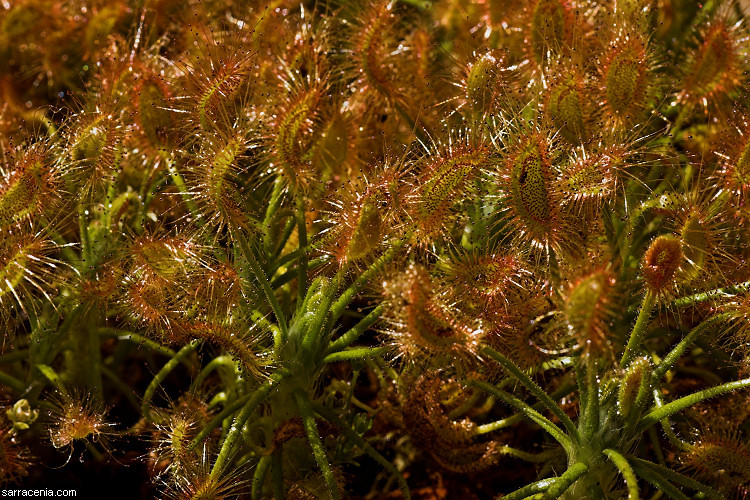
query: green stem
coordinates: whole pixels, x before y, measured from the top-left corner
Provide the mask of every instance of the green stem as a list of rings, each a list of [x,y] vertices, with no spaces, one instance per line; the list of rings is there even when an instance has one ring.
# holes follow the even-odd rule
[[[569,434],[576,442],[580,442],[581,438],[577,428],[568,415],[533,381],[514,363],[509,359],[496,351],[490,347],[486,346],[480,351],[492,358],[500,364],[514,377],[518,380],[530,391],[537,397],[542,404],[559,419],[567,430]]]
[[[625,480],[628,491],[628,500],[639,500],[639,488],[637,479],[627,459],[617,451],[610,449],[604,449],[603,452],[614,464],[618,469]]]
[[[545,451],[538,453],[532,453],[507,446],[501,446],[497,449],[500,453],[512,456],[531,463],[543,463],[558,455],[559,449],[554,449]]]
[[[78,211],[78,220],[81,243],[82,261],[82,267],[81,269],[83,275],[87,267],[88,266],[92,266],[90,251],[91,253],[89,233],[88,229],[87,210],[83,204],[79,202]]]
[[[229,431],[223,442],[209,477],[216,480],[223,471],[233,451],[234,445],[239,438],[245,423],[256,409],[267,396],[273,388],[277,386],[284,379],[289,376],[289,372],[285,370],[278,370],[271,375],[263,384],[256,389],[246,403],[239,415],[235,418]]]
[[[272,256],[274,261],[278,260],[294,230],[295,225],[295,218],[291,216],[286,222],[280,238],[277,244],[277,248],[273,251]],[[277,263],[277,268],[282,267],[281,259]],[[310,248],[306,248],[304,252],[309,252]],[[291,253],[297,253],[296,251]]]
[[[257,261],[246,239],[241,231],[233,231],[232,234],[240,245],[246,261],[247,261],[256,279],[260,284],[265,296],[275,315],[280,328],[282,337],[285,338],[288,332],[287,322],[280,305],[270,285],[265,273]]]
[[[141,406],[131,387],[122,381],[119,376],[107,368],[103,366],[101,368],[101,373],[121,392],[136,411],[140,411]]]
[[[571,466],[548,487],[542,498],[544,500],[554,500],[562,496],[568,488],[590,470],[588,466],[580,462]]]
[[[147,348],[153,351],[168,357],[173,357],[176,353],[172,350],[160,344],[141,335],[124,330],[107,327],[100,327],[96,329],[98,335],[113,337],[117,338],[119,340],[126,340],[138,344],[138,346]]]
[[[662,476],[636,463],[633,463],[633,468],[636,474],[650,483],[659,490],[665,493],[666,495],[675,500],[689,500],[689,497],[678,490],[678,489]]]
[[[448,418],[452,420],[456,419],[463,415],[472,409],[479,401],[483,396],[483,391],[474,390],[469,398],[448,413]],[[475,430],[476,433],[476,427]]]
[[[499,498],[503,500],[522,500],[537,494],[544,493],[554,482],[557,478],[551,478],[547,479],[541,480],[523,487]]]
[[[683,441],[679,438],[673,430],[669,418],[665,418],[661,420],[662,429],[672,445],[681,450],[686,451],[693,447],[690,444]],[[661,396],[658,389],[653,389],[653,395],[656,407],[660,408],[664,406]],[[653,430],[653,426],[649,427],[649,431]]]
[[[269,467],[272,461],[272,457],[269,455],[262,457],[256,467],[252,481],[251,500],[259,500],[262,495],[263,483]]]
[[[506,392],[496,388],[494,385],[481,381],[471,380],[469,384],[482,390],[520,411],[525,416],[540,426],[556,440],[567,450],[571,450],[571,443],[570,438],[563,433],[555,424],[524,402]]]
[[[167,169],[174,184],[187,206],[191,214],[198,220],[199,213],[194,201],[187,189],[184,179],[174,165],[171,157],[164,155],[164,159],[167,165]]]
[[[200,341],[192,341],[177,352],[164,366],[156,375],[147,388],[144,394],[141,405],[141,410],[142,414],[147,420],[151,421],[150,406],[150,402],[159,386],[166,378],[182,361],[193,353],[200,345]]]
[[[252,392],[243,396],[234,401],[232,404],[226,407],[206,424],[191,442],[189,446],[189,450],[194,450],[201,442],[207,438],[209,434],[227,418],[245,405],[252,396]]]
[[[311,404],[307,394],[299,390],[294,392],[294,398],[300,413],[309,443],[311,447],[316,461],[320,469],[329,491],[330,496],[334,500],[340,500],[340,490],[338,484],[331,468],[319,433],[316,425],[314,415]]]
[[[284,180],[279,176],[275,179],[271,197],[267,206],[262,227],[264,232],[263,242],[266,253],[270,255],[275,250],[272,236],[274,233],[272,226],[273,220],[281,204],[285,185]]]
[[[107,205],[104,216],[105,222],[105,228],[108,230],[112,230],[112,213],[117,214],[127,202],[134,201],[134,205],[139,206],[141,205],[141,200],[137,193],[129,190],[128,192],[122,193],[111,203],[111,206]]]
[[[672,136],[672,142],[679,140],[678,136],[682,130],[681,129],[683,124],[687,119],[692,111],[691,106],[683,106],[674,122],[669,128],[669,132]]]
[[[274,277],[271,281],[271,285],[272,289],[277,289],[297,278],[297,269],[293,267]],[[316,268],[329,262],[331,257],[325,256],[324,257],[313,259],[308,262],[308,269],[312,268]],[[274,265],[277,269],[281,267],[277,261]]]
[[[636,457],[629,457],[630,461],[634,467],[638,467],[642,470],[647,469],[669,480],[682,486],[699,492],[711,498],[723,499],[723,495],[716,490],[702,483],[668,468]]]
[[[69,351],[66,361],[65,371],[72,382],[83,387],[98,400],[103,401],[101,365],[101,348],[100,339],[96,328],[103,322],[102,311],[97,308],[86,308],[85,313],[81,317],[75,328],[69,331]]]
[[[409,236],[405,236],[394,244],[352,283],[349,287],[331,307],[331,311],[333,319],[338,319],[357,294],[383,267],[387,263],[393,259],[410,238]]]
[[[676,345],[669,354],[663,358],[653,373],[653,381],[655,382],[661,379],[674,365],[677,361],[699,336],[703,334],[707,328],[732,316],[729,314],[725,313],[715,315],[705,320],[691,330],[685,338]]]
[[[343,350],[354,342],[371,326],[377,321],[385,310],[384,305],[379,305],[352,328],[330,344],[327,350],[328,354]]]
[[[376,347],[374,348],[357,348],[343,351],[335,352],[326,356],[323,360],[323,363],[329,363],[343,361],[347,361],[377,356],[387,351],[388,347]]]
[[[582,415],[585,415],[588,402],[588,394],[586,388],[586,383],[584,369],[584,363],[580,362],[575,362],[573,373],[575,377],[576,385],[578,389],[580,402],[579,403],[580,407],[578,412]]]
[[[648,429],[649,437],[659,464],[663,465],[665,463],[665,459],[663,451],[656,432],[655,428],[653,426]]]
[[[318,403],[312,402],[315,412],[328,421],[332,423],[341,429],[347,437],[352,442],[361,449],[380,465],[396,477],[405,500],[410,500],[410,495],[408,485],[402,474],[385,458],[381,454],[365,441],[363,437],[353,430],[333,412],[326,407]]]
[[[588,359],[586,365],[586,404],[583,416],[583,436],[589,442],[599,430],[600,424],[599,386],[598,375],[596,368],[596,364],[593,360]]]
[[[18,393],[23,394],[26,390],[26,385],[20,380],[5,373],[0,370],[0,382],[4,385],[9,387]]]
[[[637,319],[632,331],[624,353],[619,364],[623,367],[626,367],[640,349],[655,301],[655,294],[649,289],[643,297],[642,305]]]
[[[304,249],[307,245],[306,216],[304,198],[302,195],[298,195],[297,207],[298,227],[298,233],[300,256],[297,262],[297,288],[298,304],[303,304],[307,291],[307,283],[308,261],[307,255]]]
[[[30,351],[27,349],[17,349],[6,354],[0,355],[0,364],[5,364],[12,363],[17,361],[24,360],[29,357]]]
[[[478,426],[474,429],[474,434],[480,435],[492,432],[515,424],[523,420],[523,414],[515,414],[503,419],[502,419],[489,423]]]
[[[56,244],[63,255],[68,264],[72,264],[80,261],[80,257],[70,248],[76,244],[68,243],[59,232],[54,228],[55,224],[50,221],[43,213],[40,216],[41,225],[46,228],[45,231]]]
[[[222,355],[211,360],[199,373],[191,385],[191,392],[196,391],[205,380],[213,371],[222,366],[230,368],[233,372],[236,371],[237,363],[234,358],[228,355]]]
[[[514,414],[504,419],[478,426],[474,431],[475,434],[485,434],[517,423],[523,419],[524,415],[522,414]],[[550,395],[554,399],[558,399],[566,396],[574,390],[575,384],[566,383],[564,384]],[[499,389],[501,389],[510,384],[514,380],[511,378],[507,378],[495,386]],[[542,403],[537,403],[531,406],[533,409],[537,410],[543,407]],[[449,414],[449,418],[456,418],[461,414],[455,415]]]
[[[652,384],[652,372],[644,368],[635,401],[632,404],[629,413],[626,417],[625,428],[625,433],[630,434],[637,423],[642,413],[645,404],[651,392]]]
[[[700,391],[695,393],[678,399],[652,411],[641,419],[636,431],[641,432],[665,418],[707,399],[750,386],[750,378],[724,384]]]
[[[711,290],[680,298],[671,303],[678,308],[691,306],[700,303],[712,300],[716,300],[722,297],[732,296],[750,291],[750,281],[723,288]]]

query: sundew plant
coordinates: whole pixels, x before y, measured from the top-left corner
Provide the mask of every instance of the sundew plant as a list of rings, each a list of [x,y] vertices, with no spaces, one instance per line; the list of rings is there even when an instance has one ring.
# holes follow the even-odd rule
[[[130,498],[199,499],[694,499],[750,497],[750,33],[744,4],[729,0],[316,0],[5,0],[0,5],[0,481],[5,489],[61,484],[94,495],[97,476]]]

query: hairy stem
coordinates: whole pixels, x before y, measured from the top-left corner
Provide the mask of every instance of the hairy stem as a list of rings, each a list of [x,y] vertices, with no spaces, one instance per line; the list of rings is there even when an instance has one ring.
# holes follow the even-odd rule
[[[294,398],[300,413],[308,440],[313,452],[316,461],[320,469],[325,481],[332,499],[336,500],[340,499],[340,492],[338,484],[329,463],[324,446],[316,425],[312,407],[307,394],[301,391],[295,391]]]
[[[621,366],[626,367],[638,352],[641,346],[655,301],[655,294],[650,290],[644,295],[640,311],[632,331],[624,353],[620,361]]]
[[[707,399],[750,386],[750,378],[724,384],[700,391],[695,393],[678,399],[652,411],[641,419],[636,431],[641,432],[665,418]]]
[[[156,375],[147,388],[142,399],[141,408],[142,413],[147,420],[152,421],[150,410],[150,402],[159,386],[174,369],[186,358],[194,352],[201,343],[201,341],[193,341],[186,345],[175,354]]]
[[[578,462],[571,466],[548,487],[542,498],[544,500],[554,500],[562,496],[567,491],[569,487],[589,471],[588,465]]]
[[[603,452],[618,469],[625,480],[628,491],[628,500],[639,500],[639,489],[637,479],[627,459],[617,451],[610,449],[604,449]]]
[[[223,471],[232,454],[234,446],[239,438],[246,422],[261,403],[268,396],[269,392],[290,374],[285,370],[278,370],[273,374],[260,386],[255,390],[245,404],[240,413],[234,420],[231,427],[224,440],[221,447],[215,463],[210,474],[212,479],[217,479]]]
[[[653,381],[655,382],[661,379],[674,365],[677,361],[693,343],[700,336],[711,326],[724,320],[729,318],[730,314],[718,314],[708,318],[694,328],[673,348],[671,352],[664,357],[654,371],[653,376]]]
[[[580,442],[580,436],[577,428],[570,418],[547,394],[518,367],[512,361],[488,346],[482,349],[482,353],[486,354],[500,364],[515,378],[520,382],[537,397],[542,404],[560,420],[570,435],[576,442]]]
[[[374,460],[397,478],[403,495],[406,500],[410,500],[410,495],[408,486],[403,476],[393,465],[362,438],[358,433],[351,429],[349,425],[338,417],[333,411],[318,403],[313,402],[312,405],[316,413],[341,429],[347,437],[352,442],[370,456]]]
[[[529,405],[508,393],[497,388],[491,384],[481,381],[471,380],[468,384],[478,388],[501,400],[520,411],[526,417],[542,427],[547,432],[567,450],[571,450],[571,443],[570,438],[563,433],[555,424],[535,410]]]

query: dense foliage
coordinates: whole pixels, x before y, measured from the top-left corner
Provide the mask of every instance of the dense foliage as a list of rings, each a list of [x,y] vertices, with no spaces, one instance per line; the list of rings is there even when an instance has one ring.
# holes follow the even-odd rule
[[[0,483],[43,486],[57,466],[72,479],[107,470],[115,488],[127,480],[112,471],[139,470],[143,496],[175,499],[268,498],[744,498],[750,495],[750,398],[750,100],[747,95],[750,45],[743,7],[734,1],[652,0],[453,0],[254,2],[239,0],[11,0],[0,4],[0,208]]]

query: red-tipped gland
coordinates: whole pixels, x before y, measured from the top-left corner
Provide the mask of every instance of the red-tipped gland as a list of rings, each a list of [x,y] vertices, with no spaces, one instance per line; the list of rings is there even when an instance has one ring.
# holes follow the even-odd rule
[[[359,260],[370,254],[380,243],[383,228],[379,205],[376,200],[369,197],[364,199],[353,215],[353,220],[354,224],[349,233],[345,237],[343,243],[345,244],[339,246],[339,250],[336,255],[337,259],[340,263]]]
[[[650,375],[651,365],[648,359],[644,357],[640,357],[631,362],[627,369],[619,387],[618,394],[618,410],[621,416],[626,420],[630,416],[639,394],[645,387],[644,384],[648,384]]]
[[[90,195],[98,192],[113,181],[119,167],[121,151],[119,147],[122,139],[123,130],[114,113],[108,114],[111,110],[103,110],[90,117],[85,117],[81,120],[82,126],[71,133],[70,155],[72,162],[71,168],[79,184],[83,186],[84,192]]]
[[[680,229],[680,235],[682,242],[682,248],[685,259],[684,270],[688,277],[694,277],[699,274],[704,267],[709,257],[711,246],[709,230],[699,214],[692,214],[686,218]]]
[[[478,59],[469,69],[465,84],[466,92],[466,97],[469,104],[476,113],[480,114],[491,113],[495,108],[503,90],[504,83],[502,73],[503,57],[493,52],[489,52],[478,58]]]
[[[386,47],[394,27],[395,21],[392,2],[381,0],[373,3],[363,17],[361,29],[356,35],[354,43],[354,55],[358,65],[358,70],[364,89],[370,87],[387,99],[397,98],[397,91],[390,79],[387,67],[383,64],[387,54],[392,50]]]
[[[55,286],[65,282],[64,264],[50,257],[60,248],[56,244],[44,238],[43,233],[31,234],[20,231],[11,231],[0,234],[0,331],[12,332],[14,328],[7,328],[6,321],[11,319],[13,309],[25,311],[29,314],[36,309],[39,295],[49,296]]]
[[[744,142],[743,142],[733,165],[725,168],[725,173],[726,183],[734,192],[741,193],[746,193],[750,192],[750,135]]]
[[[249,60],[240,58],[231,58],[223,61],[212,62],[213,70],[210,75],[205,75],[206,79],[202,83],[197,97],[197,104],[198,122],[204,130],[214,129],[215,124],[230,115],[229,107],[239,89],[249,76],[252,66]]]
[[[86,394],[73,392],[60,397],[56,403],[56,407],[52,415],[52,422],[49,430],[51,442],[55,448],[71,447],[74,443],[82,441],[89,442],[95,442],[105,437],[112,424],[106,421],[106,409]]]
[[[0,423],[0,484],[6,485],[10,483],[15,483],[28,474],[28,469],[32,465],[29,456],[28,450],[17,441],[13,427],[4,422]]]
[[[94,7],[91,12],[90,16],[83,35],[84,45],[89,55],[95,58],[97,53],[107,46],[106,40],[115,33],[115,29],[119,27],[118,24],[128,17],[129,10],[125,4],[114,3],[110,5],[103,4],[98,8]]]
[[[682,462],[689,468],[697,472],[699,476],[715,484],[725,493],[733,498],[744,498],[750,489],[750,444],[738,433],[723,432],[716,430],[710,430],[702,438],[681,455]]]
[[[559,339],[555,332],[548,328],[549,324],[541,319],[549,316],[551,309],[551,304],[547,295],[531,288],[518,292],[505,310],[495,310],[495,317],[491,318],[491,329],[488,333],[487,339],[491,346],[509,357],[524,370],[531,370],[548,358],[547,351],[558,349]]]
[[[509,214],[524,239],[536,247],[547,249],[558,244],[561,229],[558,196],[555,190],[555,174],[553,170],[553,152],[547,138],[540,133],[533,133],[524,136],[513,146],[505,162],[504,169],[504,189],[507,193]]]
[[[407,430],[412,439],[414,445],[429,453],[438,464],[448,470],[459,473],[466,473],[480,471],[494,464],[500,455],[497,442],[493,441],[480,442],[474,439],[476,425],[468,418],[453,420],[450,415],[452,405],[449,401],[462,400],[461,396],[455,393],[459,391],[458,384],[443,373],[437,371],[427,373],[419,377],[411,387],[403,404],[403,415]]]
[[[320,128],[320,134],[313,147],[312,164],[314,171],[319,172],[324,176],[333,175],[338,171],[337,169],[351,157],[353,152],[349,143],[352,134],[349,120],[339,113],[335,113],[333,117],[329,118]]]
[[[201,213],[204,223],[217,228],[231,227],[247,227],[249,222],[244,206],[240,177],[246,170],[247,166],[245,160],[252,146],[251,140],[252,134],[245,123],[237,123],[228,133],[205,135],[196,164],[187,164],[185,178],[192,192],[197,208]]]
[[[22,153],[15,169],[8,175],[0,179],[0,229],[4,228],[21,221],[37,213],[50,199],[54,194],[54,178],[52,169],[48,166],[46,151],[32,147]]]
[[[688,100],[695,102],[712,98],[720,94],[730,91],[739,84],[741,73],[741,65],[736,42],[732,35],[730,27],[723,23],[718,23],[710,28],[706,33],[702,44],[694,55],[692,62],[686,74],[683,93]]]
[[[337,195],[335,201],[330,202],[334,209],[327,214],[326,220],[328,227],[325,231],[322,250],[335,258],[337,265],[354,264],[365,261],[375,253],[385,238],[397,236],[400,232],[399,222],[396,217],[398,200],[398,192],[392,192],[402,189],[403,172],[401,166],[389,164],[387,159],[383,167],[374,168],[369,176],[362,176],[345,183],[336,191]]]
[[[444,230],[451,215],[453,206],[463,199],[471,185],[471,182],[487,164],[489,157],[489,152],[482,148],[476,149],[457,147],[451,150],[437,153],[425,168],[418,185],[412,195],[414,211],[411,215],[417,225],[417,232],[420,237],[427,237],[439,234]]]
[[[157,76],[150,76],[140,83],[136,90],[135,106],[136,110],[136,122],[148,141],[149,145],[156,149],[167,148],[171,146],[174,140],[173,133],[176,118],[170,108],[170,93],[166,82]]]
[[[635,35],[629,35],[620,38],[611,44],[606,54],[602,73],[605,90],[605,99],[607,107],[612,115],[623,121],[632,121],[644,105],[649,83],[648,63],[645,42]]]
[[[526,41],[528,48],[532,51],[536,62],[541,65],[546,61],[548,53],[559,53],[568,45],[573,23],[573,11],[566,0],[536,0],[529,5],[530,13],[530,20],[527,29]]]
[[[563,138],[571,144],[579,144],[586,136],[586,110],[584,106],[585,92],[583,82],[572,75],[555,83],[549,88],[546,100],[546,108],[555,126]]]
[[[629,152],[624,147],[612,147],[600,152],[575,158],[566,168],[558,183],[558,190],[564,198],[564,202],[569,205],[577,212],[584,212],[589,215],[596,214],[603,203],[615,197],[621,169],[622,170]]]
[[[642,262],[642,271],[645,283],[650,290],[657,293],[661,293],[667,290],[672,284],[683,259],[682,245],[679,239],[671,236],[660,236],[653,241],[644,255]]]
[[[260,356],[254,349],[254,341],[250,336],[241,332],[241,328],[239,324],[227,326],[217,322],[203,321],[194,321],[190,322],[180,321],[175,331],[179,331],[183,342],[185,337],[192,339],[201,339],[220,347],[229,353],[239,361],[245,373],[254,376],[260,376]]]
[[[750,291],[744,293],[735,295],[727,299],[721,307],[721,311],[729,315],[729,322],[732,327],[730,331],[736,341],[735,344],[740,346],[745,353],[750,352]]]
[[[608,269],[593,272],[581,278],[571,285],[566,297],[564,307],[565,318],[573,336],[578,340],[586,355],[591,354],[598,357],[611,351],[611,346],[609,340],[609,324],[613,316],[612,306],[612,300],[615,289],[615,280],[614,273]]]
[[[141,282],[140,278],[135,278],[124,287],[121,308],[130,322],[139,327],[144,328],[150,333],[158,335],[167,334],[166,340],[170,342],[174,341],[176,336],[174,330],[177,325],[178,314],[173,309],[169,299],[171,292],[164,283],[153,280],[146,282]],[[176,333],[181,333],[178,328]]]
[[[240,303],[241,295],[241,280],[237,269],[230,264],[225,262],[212,263],[202,272],[191,273],[190,286],[192,298],[197,309],[197,317],[220,320],[225,320],[230,317],[234,308]]]
[[[445,274],[446,280],[455,290],[456,296],[464,300],[468,298],[472,304],[481,308],[505,308],[522,286],[523,275],[528,274],[523,268],[520,259],[511,255],[493,254],[485,255],[470,254],[455,256],[440,265]]]
[[[275,169],[284,176],[290,186],[296,187],[300,186],[304,187],[311,181],[314,176],[311,151],[314,141],[314,132],[318,131],[323,107],[322,101],[323,88],[314,84],[311,88],[299,90],[291,94],[289,101],[283,104],[276,112],[277,117],[273,132],[271,148],[271,161]]]
[[[99,265],[94,275],[89,278],[82,278],[78,286],[75,287],[78,298],[82,303],[89,304],[93,307],[99,307],[106,308],[114,301],[120,285],[122,276],[122,270],[118,265],[112,264]]]
[[[456,312],[435,295],[434,285],[428,272],[424,268],[413,265],[405,272],[391,281],[385,283],[386,294],[392,306],[389,312],[391,327],[388,333],[399,351],[411,361],[430,361],[441,363],[449,359],[453,363],[474,361],[482,332],[478,329],[473,329],[467,321],[462,321]]]
[[[139,272],[150,277],[157,277],[170,282],[187,263],[195,259],[194,247],[189,241],[179,238],[165,237],[159,238],[149,235],[137,238],[133,243],[132,248],[134,260]]]

